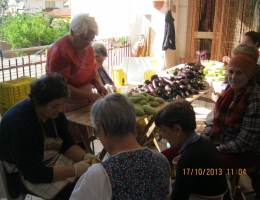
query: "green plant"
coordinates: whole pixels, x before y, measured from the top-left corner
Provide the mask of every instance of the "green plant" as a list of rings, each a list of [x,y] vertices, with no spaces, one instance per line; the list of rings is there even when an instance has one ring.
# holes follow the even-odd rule
[[[69,24],[68,20],[63,21],[59,22],[59,26],[56,28],[51,28],[50,25],[51,20],[45,19],[41,13],[36,13],[32,15],[24,13],[20,14],[19,12],[14,15],[8,15],[3,17],[2,22],[0,26],[0,37],[6,41],[11,44],[13,49],[24,48],[33,46],[38,45],[47,45],[52,43],[60,37],[68,33],[68,28]]]

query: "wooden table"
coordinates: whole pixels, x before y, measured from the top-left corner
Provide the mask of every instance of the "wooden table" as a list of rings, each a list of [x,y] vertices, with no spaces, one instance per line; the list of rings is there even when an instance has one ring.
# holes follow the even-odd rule
[[[90,116],[90,111],[93,104],[89,104],[89,105],[83,107],[66,113],[65,114],[68,120],[73,122],[79,125],[83,125],[88,127],[92,127],[92,122]],[[147,114],[143,116],[136,116],[136,122],[138,122],[142,120],[145,120],[146,124],[144,129],[141,134],[140,133],[137,137],[137,141],[138,141],[140,145],[144,145],[146,141],[150,136],[155,126],[154,123],[154,116],[148,115]],[[97,138],[94,136],[89,137],[86,135],[84,135],[79,126],[79,131],[82,141],[88,152],[94,153],[94,146],[90,147],[90,143]],[[162,104],[154,108],[158,111],[164,107],[169,103],[165,102],[166,103]],[[160,150],[156,140],[154,137],[154,142],[159,151]],[[101,153],[100,158],[104,155]]]
[[[154,132],[155,124],[154,122],[155,116],[149,115],[145,114],[147,115],[141,116],[136,116],[136,122],[143,120],[145,121],[145,126],[142,132],[137,136],[137,140],[140,145],[143,146],[147,146],[147,143],[148,144],[153,141],[153,142],[158,150],[159,151],[161,151],[157,141],[157,137]],[[90,111],[93,104],[89,104],[89,105],[83,107],[66,113],[65,114],[68,120],[73,122],[79,125],[82,125],[89,127],[92,127],[92,122],[90,116]],[[81,130],[80,130],[80,134],[82,141],[85,146],[87,151],[93,153],[94,153],[94,147],[93,142],[96,138],[95,136],[87,137],[89,136],[83,134]],[[207,93],[210,89],[206,90],[200,91],[199,95],[194,95],[192,96],[194,97],[190,98],[185,99],[190,102],[191,102],[203,95]],[[159,106],[155,107],[154,108],[158,111],[165,107],[169,103],[167,102],[163,103],[165,104],[160,104]],[[100,156],[102,159],[105,153],[105,152],[104,148]],[[92,144],[92,149],[90,146],[91,142]]]

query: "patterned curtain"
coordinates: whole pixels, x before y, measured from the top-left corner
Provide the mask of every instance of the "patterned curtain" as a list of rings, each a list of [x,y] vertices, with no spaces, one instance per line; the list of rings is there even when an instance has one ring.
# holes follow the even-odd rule
[[[186,57],[190,57],[195,58],[196,56],[197,44],[195,39],[197,35],[199,24],[199,18],[200,14],[198,11],[200,8],[200,0],[189,0],[188,15],[187,33],[186,52]]]
[[[212,48],[211,57],[212,60],[217,60],[221,61],[223,56],[228,55],[226,56],[231,56],[232,49],[236,47],[241,41],[243,34],[248,31],[253,29],[253,24],[255,7],[257,0],[217,0],[215,7],[215,15],[214,20]]]
[[[231,56],[231,52],[233,48],[237,46],[241,41],[242,35],[246,32],[250,30],[258,31],[258,27],[254,25],[260,18],[254,18],[257,3],[259,3],[259,0],[215,0],[215,9],[213,31],[213,35],[211,51],[211,60],[216,60],[221,61],[224,55]],[[198,31],[199,18],[200,14],[200,4],[205,0],[189,0],[189,8],[188,27],[187,38],[186,53],[186,57],[194,57],[196,50],[196,31]]]

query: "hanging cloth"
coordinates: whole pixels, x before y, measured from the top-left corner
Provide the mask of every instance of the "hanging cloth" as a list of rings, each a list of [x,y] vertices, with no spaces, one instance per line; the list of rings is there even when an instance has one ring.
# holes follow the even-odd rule
[[[162,49],[163,50],[171,49],[174,50],[176,49],[175,40],[175,35],[174,18],[172,16],[171,11],[169,10],[166,15],[165,20],[165,27],[164,38],[163,42]]]

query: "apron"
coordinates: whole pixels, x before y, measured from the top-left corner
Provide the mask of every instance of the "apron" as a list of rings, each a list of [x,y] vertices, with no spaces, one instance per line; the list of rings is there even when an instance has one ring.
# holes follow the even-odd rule
[[[30,181],[25,180],[23,176],[16,166],[14,164],[10,164],[4,161],[3,163],[8,174],[9,173],[19,172],[20,177],[21,181],[27,190],[31,192],[34,195],[40,197],[44,199],[52,199],[66,186],[70,183],[74,182],[76,179],[76,177],[71,177],[64,180],[51,183],[45,183],[37,184],[28,182]],[[63,143],[63,140],[58,136],[56,126],[53,120],[52,121],[55,131],[57,137],[55,138],[50,137],[46,137],[46,135],[42,125],[41,121],[39,121],[41,125],[42,130],[44,134],[44,154],[43,161],[44,166],[53,167],[57,167],[72,166],[74,163],[74,161],[66,157],[62,154],[59,153]]]

